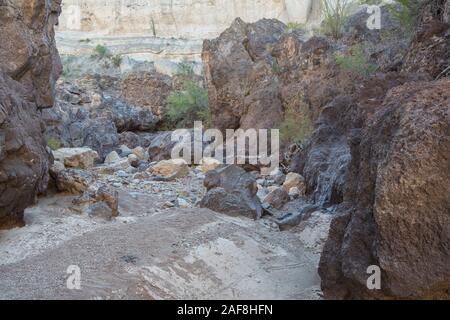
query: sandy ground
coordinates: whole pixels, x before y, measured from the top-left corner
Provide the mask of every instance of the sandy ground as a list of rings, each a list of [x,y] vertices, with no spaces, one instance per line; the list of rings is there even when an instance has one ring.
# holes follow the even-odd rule
[[[26,211],[27,227],[0,232],[0,299],[320,299],[320,294],[317,267],[321,248],[329,223],[329,218],[319,213],[297,228],[281,233],[271,220],[254,221],[246,218],[233,218],[204,209],[192,208],[158,209],[162,200],[160,195],[135,192],[124,189],[120,192],[121,216],[113,221],[93,220],[86,216],[74,213],[70,208],[72,196],[58,195],[42,198],[38,204]],[[67,288],[67,268],[72,265],[80,266],[81,274],[81,290],[71,290]]]

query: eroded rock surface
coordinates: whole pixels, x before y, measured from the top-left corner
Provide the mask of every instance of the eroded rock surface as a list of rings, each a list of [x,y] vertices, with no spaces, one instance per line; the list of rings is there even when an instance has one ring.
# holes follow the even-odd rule
[[[210,171],[206,175],[204,184],[208,191],[199,205],[204,208],[208,208],[215,211],[229,215],[236,216],[242,215],[257,219],[261,218],[262,214],[262,208],[261,203],[257,195],[257,186],[256,181],[251,175],[241,168],[233,165]]]
[[[43,135],[43,124],[41,120],[41,109],[53,107],[54,84],[61,71],[61,65],[55,45],[53,27],[57,22],[60,11],[60,0],[44,1],[8,1],[1,1],[0,10],[0,31],[2,38],[0,45],[0,228],[6,228],[22,224],[22,217],[24,209],[33,203],[36,195],[46,190],[48,179],[48,171],[51,160],[51,156],[46,149],[46,144]]]

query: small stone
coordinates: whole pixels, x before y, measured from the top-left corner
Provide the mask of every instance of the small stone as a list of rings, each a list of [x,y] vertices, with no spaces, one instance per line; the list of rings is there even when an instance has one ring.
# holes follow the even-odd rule
[[[294,173],[289,173],[286,177],[286,179],[283,185],[283,189],[284,188],[286,192],[289,192],[291,188],[296,187],[298,188],[301,194],[304,194],[305,190],[305,182],[304,178],[300,174]]]
[[[205,157],[200,161],[200,165],[198,168],[201,172],[206,173],[212,170],[214,170],[218,168],[221,164],[221,162],[215,158]]]
[[[300,191],[298,187],[294,187],[289,190],[289,195],[291,198],[292,199],[296,199],[300,197]]]
[[[164,203],[163,206],[165,208],[171,208],[175,207],[175,204],[169,201],[168,201]]]
[[[182,198],[178,198],[178,206],[181,208],[188,208],[190,207],[190,203],[186,200]]]
[[[107,155],[104,162],[106,164],[113,164],[120,161],[121,159],[119,155],[116,151],[113,151]]]
[[[122,145],[120,146],[121,156],[123,157],[127,157],[131,154],[133,153],[131,149],[127,146],[126,145]]]
[[[290,199],[289,194],[283,189],[285,188],[278,187],[272,191],[265,197],[264,202],[268,204],[272,207],[276,209],[281,209]]]
[[[148,157],[146,157],[146,153],[144,149],[144,148],[140,147],[137,147],[132,150],[132,154],[133,154],[138,157],[139,160],[148,160]]]
[[[119,177],[124,178],[128,177],[128,173],[122,170],[118,171],[117,170],[116,175]]]
[[[139,158],[134,154],[129,154],[128,157],[128,161],[130,164],[132,166],[136,168],[138,167],[139,163]]]

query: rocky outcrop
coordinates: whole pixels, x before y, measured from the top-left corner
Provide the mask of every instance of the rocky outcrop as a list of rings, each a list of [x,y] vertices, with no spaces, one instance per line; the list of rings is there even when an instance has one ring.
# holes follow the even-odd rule
[[[329,238],[322,256],[320,270],[323,290],[328,298],[384,298],[388,297],[413,298],[449,298],[450,278],[450,266],[448,262],[450,251],[448,244],[450,240],[450,208],[446,191],[450,188],[448,177],[450,173],[449,161],[450,147],[450,115],[448,107],[450,103],[450,79],[445,79],[437,82],[422,82],[406,84],[392,90],[368,127],[353,139],[351,164],[348,189],[344,195],[344,207],[333,221]],[[378,265],[382,271],[381,291],[371,291],[366,288],[367,268],[372,265]]]
[[[209,95],[209,103],[214,127],[221,130],[243,128],[273,128],[282,121],[283,113],[282,102],[280,98],[281,84],[273,70],[276,62],[267,48],[275,46],[280,39],[286,28],[284,24],[276,20],[262,20],[252,24],[248,24],[238,18],[233,23],[230,28],[223,32],[218,39],[204,41],[202,56]]]
[[[49,165],[52,157],[46,149],[46,144],[43,135],[43,124],[41,120],[41,110],[52,107],[54,98],[54,84],[61,71],[61,65],[55,45],[53,27],[57,22],[60,11],[60,0],[44,1],[11,1],[7,0],[0,3],[0,31],[2,38],[0,45],[0,228],[6,228],[22,224],[22,217],[24,209],[33,203],[36,195],[44,191],[47,186]]]
[[[130,131],[141,132],[154,130],[163,117],[165,104],[165,100],[171,91],[171,78],[157,73],[141,72],[127,74],[122,76],[88,75],[75,79],[70,82],[61,81],[58,85],[56,105],[54,109],[43,111],[46,124],[46,139],[57,140],[62,147],[89,147],[97,151],[102,160],[120,145],[120,132],[128,132],[128,139],[136,139],[130,143],[134,147],[140,145],[148,146],[149,143],[145,144],[145,139],[139,139],[137,135]],[[122,144],[131,142],[123,139]]]
[[[319,268],[325,297],[334,299],[363,298],[389,299],[396,298],[408,299],[449,298],[450,279],[449,256],[450,208],[446,191],[450,186],[447,176],[450,172],[448,155],[450,151],[449,127],[450,83],[446,73],[439,73],[447,56],[445,48],[449,43],[442,29],[445,21],[442,10],[429,11],[430,7],[424,7],[422,21],[404,61],[399,69],[417,74],[389,73],[372,77],[350,101],[355,104],[356,109],[346,109],[352,118],[341,123],[351,124],[346,140],[350,153],[350,160],[339,189],[342,193],[336,207],[336,215],[331,224],[330,235],[323,252]],[[367,285],[369,266],[378,266],[381,271],[381,290],[369,290]],[[323,118],[322,124],[340,123],[337,110],[333,117]],[[430,1],[430,5],[441,5],[450,1]],[[309,151],[310,156],[318,148],[311,145]],[[427,33],[434,36],[424,38]],[[348,102],[339,105],[349,106]],[[327,136],[324,130],[322,139]],[[450,30],[448,23],[445,30]],[[310,172],[305,165],[304,170]]]

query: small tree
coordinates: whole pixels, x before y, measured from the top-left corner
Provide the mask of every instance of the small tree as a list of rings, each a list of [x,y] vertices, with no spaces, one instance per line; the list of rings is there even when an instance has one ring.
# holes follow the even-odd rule
[[[353,0],[322,0],[322,11],[324,19],[323,24],[323,29],[324,33],[331,36],[335,39],[340,39],[342,36],[344,26],[348,18],[349,14],[350,5],[352,4]]]

